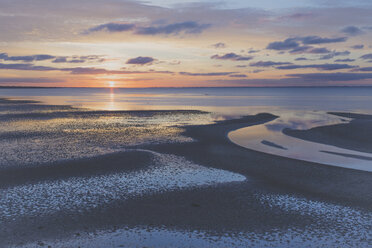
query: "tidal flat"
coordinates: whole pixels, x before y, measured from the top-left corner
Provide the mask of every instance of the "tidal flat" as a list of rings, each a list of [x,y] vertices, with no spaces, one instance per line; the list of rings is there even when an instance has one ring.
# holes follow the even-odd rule
[[[0,205],[0,243],[2,247],[162,247],[166,246],[195,247],[367,247],[371,242],[372,197],[371,193],[372,173],[365,171],[321,164],[265,153],[240,146],[231,141],[227,135],[231,132],[243,128],[262,125],[278,119],[278,115],[263,113],[221,120],[216,119],[210,112],[193,110],[129,111],[95,111],[63,105],[49,105],[27,101],[15,101],[2,99],[0,103],[1,116]],[[357,119],[343,129],[359,137],[372,132],[371,126],[364,123],[370,120],[350,114],[346,117]]]

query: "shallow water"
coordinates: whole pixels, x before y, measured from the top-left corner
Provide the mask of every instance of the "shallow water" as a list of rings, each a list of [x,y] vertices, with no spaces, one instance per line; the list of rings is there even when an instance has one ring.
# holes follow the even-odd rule
[[[308,141],[292,137],[284,134],[283,129],[288,128],[304,130],[319,126],[345,123],[349,119],[339,117],[321,112],[306,113],[296,112],[298,113],[284,115],[273,121],[260,125],[248,127],[233,131],[228,134],[229,139],[233,142],[241,146],[254,150],[262,152],[306,161],[366,171],[372,172],[372,153],[361,152]],[[356,156],[355,158],[342,156],[342,154],[352,155]]]
[[[28,88],[12,89],[0,88],[0,97],[41,101],[44,104],[54,105],[49,107],[38,104],[24,104],[18,105],[0,104],[0,148],[0,166],[29,165],[99,155],[114,152],[129,146],[151,143],[186,142],[191,140],[181,135],[182,130],[175,126],[205,124],[215,121],[263,112],[267,112],[280,116],[280,118],[263,126],[254,126],[231,133],[230,137],[238,144],[256,150],[288,157],[333,165],[346,166],[370,171],[370,161],[343,157],[339,155],[319,151],[353,154],[369,157],[369,155],[303,141],[283,135],[281,131],[284,127],[299,129],[306,129],[316,126],[340,123],[342,118],[329,115],[325,112],[334,111],[372,113],[372,87],[330,87],[328,88],[153,88],[141,89],[97,88]],[[171,110],[202,110],[211,112],[211,114],[186,113],[171,113],[142,115],[134,113],[124,113],[113,115],[108,112],[98,115],[90,114],[89,110]],[[275,144],[288,149],[278,149]]]
[[[280,131],[285,127],[303,129],[349,121],[345,118],[329,115],[327,111],[372,113],[372,88],[284,88],[172,89],[0,89],[0,97],[41,101],[41,103],[23,104],[0,103],[0,168],[6,170],[13,167],[28,167],[48,165],[67,160],[78,159],[119,152],[131,151],[141,145],[152,144],[191,142],[191,139],[182,135],[182,126],[208,124],[215,121],[264,112],[281,116],[272,122],[235,131],[244,142],[248,141],[249,148],[302,159],[305,154],[310,154],[310,159],[326,164],[336,161],[337,166],[341,161],[360,161],[331,154],[319,153],[320,148],[327,151],[341,151],[334,148],[300,140],[283,135]],[[270,208],[274,214],[279,210],[294,218],[304,215],[319,221],[299,229],[291,225],[286,229],[270,230],[266,233],[227,230],[222,234],[170,229],[163,227],[143,227],[115,230],[99,230],[95,233],[82,233],[81,237],[68,237],[62,240],[43,240],[43,242],[27,243],[19,247],[37,247],[51,245],[55,247],[120,247],[124,245],[131,247],[176,247],[314,247],[368,247],[372,214],[355,208],[283,194],[257,194],[254,199],[264,208]],[[0,189],[0,219],[6,231],[18,222],[30,218],[47,218],[68,211],[78,213],[107,206],[118,200],[124,202],[133,197],[240,182],[250,180],[239,174],[195,164],[182,157],[150,152],[154,158],[150,166],[127,172],[120,172],[102,175],[80,176],[22,184]],[[109,112],[113,110],[170,110],[203,110],[211,113],[190,111]],[[107,112],[94,112],[100,109]],[[363,161],[369,165],[371,161]]]
[[[4,221],[13,219],[29,217],[41,217],[64,211],[77,211],[82,210],[86,211],[109,204],[117,200],[123,200],[144,195],[164,192],[174,190],[220,184],[220,183],[239,182],[246,180],[244,176],[234,173],[218,169],[208,168],[198,165],[192,163],[183,158],[172,155],[168,155],[147,151],[154,155],[153,163],[149,168],[126,173],[118,173],[106,175],[87,177],[82,177],[78,176],[70,178],[16,186],[4,189],[0,189],[0,220]]]
[[[304,198],[295,197],[288,195],[261,194],[256,196],[258,201],[263,205],[273,209],[279,209],[290,214],[298,214],[318,219],[324,222],[332,223],[332,229],[323,226],[319,223],[313,223],[309,226],[302,228],[290,228],[276,229],[266,232],[231,232],[227,231],[223,234],[215,234],[212,232],[180,230],[148,227],[126,228],[108,231],[100,231],[96,233],[90,233],[68,239],[58,240],[46,240],[43,244],[55,247],[130,247],[248,247],[342,247],[368,247],[371,241],[370,234],[372,214],[367,212],[356,209],[318,201],[310,201]],[[38,247],[41,243],[30,243],[26,245],[16,247]]]

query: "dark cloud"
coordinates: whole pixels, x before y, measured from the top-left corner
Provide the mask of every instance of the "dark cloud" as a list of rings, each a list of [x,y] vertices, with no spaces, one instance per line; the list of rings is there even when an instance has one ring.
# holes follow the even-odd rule
[[[57,57],[56,59],[51,62],[55,63],[66,63],[67,61],[67,57]]]
[[[251,49],[247,52],[250,54],[260,52],[260,50],[257,50]]]
[[[261,67],[268,67],[282,65],[289,65],[293,63],[287,62],[282,62],[266,61],[257,61],[259,62],[250,63],[250,66]]]
[[[87,62],[85,60],[81,59],[74,59],[67,62],[72,63],[82,63]]]
[[[66,68],[62,68],[42,66],[36,66],[32,64],[6,64],[0,63],[0,69],[7,70],[14,70],[37,71],[59,71],[68,72],[72,74],[136,74],[155,73],[159,73],[170,74],[174,72],[166,71],[156,71],[152,70],[144,71],[128,71],[123,69],[121,70],[109,70],[101,68],[89,67],[80,67]]]
[[[308,73],[306,74],[288,74],[285,76],[300,78],[306,81],[350,81],[355,80],[372,79],[372,73]]]
[[[99,25],[91,28],[83,32],[83,34],[88,34],[101,31],[105,31],[114,33],[117,32],[123,32],[132,31],[136,34],[143,35],[157,35],[161,34],[166,35],[177,35],[181,33],[189,34],[193,34],[200,33],[206,29],[211,26],[208,24],[200,24],[196,22],[192,21],[185,21],[187,22],[182,22],[165,25],[151,26],[141,26],[133,24],[127,23],[108,23]]]
[[[364,67],[360,68],[354,70],[356,71],[369,72],[372,72],[372,67]]]
[[[349,26],[344,28],[340,31],[348,35],[353,36],[360,35],[364,33],[361,29],[355,26]]]
[[[364,45],[362,44],[358,45],[351,46],[352,49],[363,49],[364,47]]]
[[[303,57],[298,57],[300,58],[296,58],[295,61],[304,61],[309,60],[307,58]]]
[[[366,54],[360,57],[361,58],[367,60],[372,59],[372,53],[368,53],[370,54]]]
[[[244,56],[233,53],[226,53],[228,54],[220,55],[215,55],[211,56],[211,59],[228,60],[237,61],[247,61],[253,59],[253,57],[251,56]]]
[[[244,74],[232,74],[234,75],[229,75],[229,77],[240,78],[245,78],[248,76]]]
[[[345,56],[350,55],[350,52],[348,51],[339,52],[333,51],[332,53],[325,55],[320,58],[321,60],[325,60],[333,58],[337,56]]]
[[[291,50],[290,53],[295,54],[299,54],[304,53],[312,49],[314,47],[310,46],[301,46],[299,47],[298,47],[294,49]]]
[[[0,55],[0,59],[4,60],[5,61],[21,61],[26,62],[41,61],[53,59],[55,58],[55,56],[44,54],[33,55],[25,56],[8,56],[8,54],[6,53],[1,53]]]
[[[331,43],[345,42],[347,39],[347,37],[328,38],[323,38],[318,36],[308,36],[304,37],[298,37],[297,40],[301,41],[303,44],[308,45],[322,44]]]
[[[356,60],[354,59],[339,59],[335,60],[335,62],[353,62]]]
[[[139,57],[129,59],[126,63],[128,64],[141,65],[146,65],[150,64],[155,61],[155,59],[151,57],[143,57],[139,56]]]
[[[278,69],[283,70],[302,69],[305,68],[312,68],[320,70],[334,70],[347,69],[351,69],[356,67],[346,64],[311,64],[309,65],[291,65],[275,67]]]
[[[100,68],[86,67],[77,67],[73,68],[63,68],[58,70],[70,72],[72,74],[131,74],[128,72],[124,71],[112,70],[108,70]]]
[[[226,48],[226,44],[221,42],[217,43],[212,45],[212,46],[218,49],[221,48]]]
[[[197,73],[183,72],[179,72],[180,75],[193,76],[226,76],[231,74],[234,72],[220,72],[204,73]]]
[[[102,62],[104,61],[103,56],[97,55],[86,55],[84,56],[59,56],[55,58],[52,62],[53,63],[77,63],[94,62]]]
[[[91,28],[84,32],[86,34],[87,34],[100,31],[115,32],[119,32],[130,31],[134,29],[136,25],[132,24],[122,23],[105,23],[107,24],[102,24]]]
[[[211,26],[210,24],[200,24],[196,22],[190,21],[186,22],[184,22],[171,24],[162,26],[137,27],[135,31],[136,34],[145,35],[156,35],[160,34],[171,35],[176,35],[182,33],[182,32],[188,34],[195,34],[200,33]]]
[[[8,64],[0,63],[0,69],[17,70],[25,70],[34,71],[32,70],[39,71],[44,71],[59,70],[57,69],[52,67],[42,66],[37,66],[30,64],[23,63],[15,64]]]
[[[292,50],[293,53],[298,52],[305,51],[311,48],[305,45],[310,45],[323,44],[330,43],[345,42],[347,39],[347,37],[327,38],[325,38],[317,36],[304,36],[306,37],[301,37],[287,38],[286,40],[282,41],[276,41],[271,43],[265,48],[273,50]],[[304,45],[306,46],[301,46],[301,42]]]
[[[322,47],[319,47],[315,48],[311,46],[300,46],[300,47],[293,49],[290,51],[288,51],[292,54],[300,54],[304,53],[315,54],[320,54],[331,53],[331,51],[326,48]]]
[[[16,78],[0,77],[0,83],[51,83],[64,82],[66,81],[62,79],[48,78]]]
[[[300,45],[297,40],[296,38],[289,38],[283,41],[277,41],[269,43],[269,45],[265,48],[272,50],[288,50],[298,48]]]
[[[102,62],[103,60],[103,56],[97,55],[75,56],[58,56],[43,54],[34,55],[22,56],[10,56],[9,57],[7,53],[1,53],[0,56],[0,60],[9,61],[14,61],[31,62],[38,61],[53,60],[50,62],[57,63],[83,63],[87,61],[95,61]]]
[[[330,53],[331,51],[326,48],[312,48],[312,49],[305,51],[308,53],[315,54],[319,54]]]

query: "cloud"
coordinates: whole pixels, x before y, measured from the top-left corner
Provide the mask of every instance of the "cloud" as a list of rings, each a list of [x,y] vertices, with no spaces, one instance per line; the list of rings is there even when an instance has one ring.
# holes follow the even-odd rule
[[[84,33],[87,34],[100,31],[115,32],[121,32],[133,30],[135,27],[135,25],[133,24],[121,23],[105,23],[107,24],[102,24],[91,28],[85,31]]]
[[[151,26],[141,26],[133,24],[123,23],[108,23],[99,25],[91,28],[83,32],[83,34],[90,34],[95,32],[104,31],[110,32],[112,33],[133,31],[133,33],[140,35],[177,35],[181,33],[190,34],[195,34],[200,33],[211,26],[210,24],[200,24],[196,22],[192,21],[185,21],[187,22],[182,22],[165,25]]]
[[[259,62],[250,63],[250,66],[263,67],[268,67],[282,65],[288,65],[293,63],[287,62],[282,62],[266,61],[257,61]]]
[[[257,50],[251,49],[247,52],[250,54],[260,52],[260,50]]]
[[[68,61],[70,63],[82,63],[87,62],[85,60],[81,59],[76,59]]]
[[[162,26],[137,27],[135,31],[136,34],[147,35],[156,35],[161,34],[172,35],[170,34],[176,35],[182,32],[186,33],[187,34],[195,34],[200,33],[211,26],[212,25],[206,24],[200,24],[196,22],[190,21],[186,22],[184,22],[171,24]]]
[[[229,75],[229,77],[240,78],[245,78],[248,76],[244,74],[232,74],[234,75]]]
[[[285,76],[300,78],[306,81],[351,81],[355,80],[372,79],[372,73],[306,73],[304,74],[288,74]]]
[[[354,59],[339,59],[335,60],[335,62],[353,62],[356,60]]]
[[[213,47],[218,49],[221,48],[226,48],[226,44],[221,42],[217,43],[212,45]]]
[[[363,55],[359,58],[361,58],[367,60],[372,59],[372,53],[367,54]]]
[[[31,70],[40,71],[44,71],[59,70],[57,69],[52,67],[42,66],[37,66],[30,64],[22,63],[12,64],[8,64],[0,63],[0,69],[18,70],[26,70],[33,71]]]
[[[99,55],[95,55],[75,56],[57,56],[45,54],[30,55],[24,56],[10,56],[9,57],[7,53],[1,53],[0,56],[0,60],[9,61],[16,61],[29,62],[40,61],[53,60],[50,62],[55,63],[83,63],[89,61],[102,62],[103,60],[103,56]]]
[[[233,53],[226,53],[228,54],[220,55],[215,55],[211,56],[211,59],[227,60],[238,61],[247,61],[253,59],[253,56],[244,56]]]
[[[66,63],[67,61],[67,57],[57,57],[56,59],[51,62],[53,63]]]
[[[1,53],[0,55],[0,59],[1,59],[5,61],[21,61],[26,62],[41,61],[53,59],[56,57],[54,56],[45,54],[41,54],[25,56],[8,56],[8,54],[6,53]]]
[[[311,46],[300,46],[300,47],[293,49],[290,51],[288,51],[292,54],[300,54],[304,53],[315,54],[320,54],[331,53],[331,51],[326,48],[322,47],[315,48]]]
[[[347,39],[347,37],[328,38],[323,38],[318,36],[308,36],[304,37],[298,37],[297,40],[301,41],[303,44],[308,45],[322,44],[331,43],[345,42]]]
[[[311,47],[305,46],[301,46],[301,42],[304,45],[310,45],[323,44],[330,43],[345,42],[347,39],[347,37],[325,38],[324,38],[317,36],[304,36],[306,37],[301,37],[287,38],[286,40],[282,41],[277,41],[269,43],[269,45],[265,48],[272,50],[280,50],[278,51],[287,50],[291,50],[294,52],[293,53],[307,50]]]
[[[364,45],[362,44],[358,45],[351,46],[352,49],[363,49],[364,47]]]
[[[103,62],[104,60],[103,56],[99,55],[87,55],[83,56],[61,56],[55,57],[55,59],[51,62],[54,63],[76,63],[95,62]]]
[[[331,51],[326,48],[315,48],[308,50],[307,53],[315,54],[319,54],[330,53]]]
[[[332,53],[325,55],[320,58],[321,60],[325,60],[333,58],[337,56],[345,56],[350,55],[350,52],[348,51],[339,52],[333,51]]]
[[[289,38],[283,41],[277,41],[269,43],[267,47],[265,48],[272,50],[288,50],[298,48],[300,45],[297,40],[296,38]]]
[[[180,75],[193,76],[226,76],[231,74],[235,72],[220,72],[204,73],[197,73],[183,72],[179,72]]]
[[[346,27],[342,29],[341,28],[341,32],[342,32],[348,35],[353,36],[360,35],[364,33],[361,29],[355,26],[350,26]]]
[[[283,70],[302,69],[307,68],[312,68],[320,70],[333,70],[348,69],[355,68],[355,66],[353,66],[346,64],[312,64],[308,65],[291,65],[275,67],[278,69]]]
[[[303,57],[298,57],[300,58],[296,58],[295,61],[304,61],[309,60],[307,58]]]
[[[55,83],[64,82],[66,81],[62,79],[48,78],[14,78],[4,77],[0,77],[0,83]]]
[[[137,74],[154,73],[158,73],[171,74],[174,72],[166,71],[157,71],[153,70],[143,71],[138,71],[116,70],[108,70],[103,68],[87,67],[62,68],[43,66],[36,66],[32,64],[6,64],[0,63],[0,69],[9,70],[14,70],[37,71],[58,71],[69,72],[72,74],[108,74],[112,75],[117,74]]]
[[[295,54],[299,54],[304,53],[308,51],[314,47],[310,46],[301,46],[299,47],[298,47],[294,49],[291,50],[290,53]]]
[[[364,67],[360,68],[354,70],[356,71],[369,72],[372,72],[372,67]]]
[[[141,65],[146,65],[150,64],[155,61],[155,59],[151,57],[143,57],[139,56],[139,57],[129,59],[126,63],[128,64]]]

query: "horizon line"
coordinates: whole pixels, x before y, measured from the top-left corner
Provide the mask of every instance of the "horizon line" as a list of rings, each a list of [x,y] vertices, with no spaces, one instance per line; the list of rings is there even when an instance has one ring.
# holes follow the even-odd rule
[[[44,88],[77,88],[84,89],[88,88],[97,89],[171,89],[178,89],[199,88],[368,88],[372,87],[372,85],[333,85],[331,86],[205,86],[183,87],[88,87],[60,86],[0,86],[0,89],[13,88],[39,88],[37,89]]]

